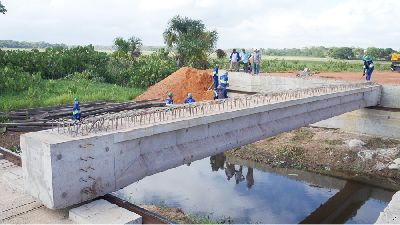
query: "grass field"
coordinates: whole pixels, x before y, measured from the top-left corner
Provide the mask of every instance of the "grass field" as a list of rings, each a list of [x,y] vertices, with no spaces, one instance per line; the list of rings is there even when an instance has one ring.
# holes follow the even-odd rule
[[[145,90],[138,88],[126,88],[111,84],[102,83],[98,83],[86,80],[74,81],[76,80],[44,80],[40,85],[18,93],[10,94],[4,94],[0,95],[1,100],[0,105],[0,111],[7,111],[24,108],[38,107],[65,104],[72,104],[74,97],[79,97],[82,103],[101,100],[107,100],[119,102],[131,100],[142,93]]]
[[[265,59],[270,60],[278,59],[279,60],[295,61],[306,62],[327,62],[331,61],[338,62],[345,62],[349,63],[362,64],[362,61],[360,60],[341,60],[329,58],[308,57],[302,56],[272,56],[265,55],[261,56]],[[389,61],[375,61],[378,62],[381,64],[386,64],[390,65],[392,63]]]

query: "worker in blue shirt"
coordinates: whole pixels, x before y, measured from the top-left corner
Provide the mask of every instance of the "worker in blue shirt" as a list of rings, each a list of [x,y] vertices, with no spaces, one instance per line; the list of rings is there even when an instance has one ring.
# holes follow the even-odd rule
[[[172,92],[168,92],[167,95],[167,97],[166,102],[165,100],[167,107],[169,105],[173,105],[174,104],[173,99],[173,93]]]
[[[247,50],[243,49],[242,48],[241,60],[242,58],[243,67],[243,71],[247,73],[248,72],[249,60],[251,56],[251,54],[245,51]]]
[[[192,93],[188,93],[188,99],[187,97],[184,101],[184,104],[188,104],[196,102],[194,98],[193,100]]]
[[[372,74],[374,70],[374,65],[373,61],[371,57],[367,55],[366,54],[363,58],[363,76],[367,75],[366,76],[366,80],[369,81],[370,81]]]
[[[213,71],[212,80],[213,78],[213,84],[214,90],[216,90],[218,86],[219,83],[218,78],[219,80],[218,76],[219,66],[217,63],[216,66]]]
[[[220,76],[220,86],[223,90],[224,96],[224,98],[228,98],[227,91],[227,87],[229,86],[228,81],[228,72],[225,72],[224,74]]]
[[[74,102],[72,115],[72,119],[75,120],[81,120],[81,116],[80,105],[79,106],[80,101],[79,98],[74,98]]]

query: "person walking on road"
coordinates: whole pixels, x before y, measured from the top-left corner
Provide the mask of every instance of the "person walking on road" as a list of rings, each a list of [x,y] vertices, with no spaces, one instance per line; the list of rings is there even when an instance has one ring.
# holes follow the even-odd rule
[[[255,75],[259,74],[260,70],[261,55],[260,51],[256,48],[254,51],[253,56],[253,65],[254,69],[253,67],[254,75]]]
[[[251,54],[245,51],[247,50],[243,49],[242,48],[241,60],[242,58],[243,68],[243,72],[247,73],[248,71],[249,60],[251,56]]]
[[[374,64],[371,56],[366,55],[366,51],[364,51],[365,54],[363,58],[363,76],[366,76],[366,81],[370,81],[372,74],[374,70]]]
[[[230,56],[230,63],[231,61],[230,67],[230,71],[236,70],[234,71],[238,72],[239,71],[239,67],[240,57],[239,53],[235,50],[237,49],[233,49],[233,50]]]

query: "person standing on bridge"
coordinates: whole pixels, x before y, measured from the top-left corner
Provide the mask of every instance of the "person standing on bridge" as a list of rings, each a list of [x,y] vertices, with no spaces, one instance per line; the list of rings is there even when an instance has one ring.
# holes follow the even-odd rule
[[[79,98],[74,98],[74,102],[72,115],[72,119],[75,121],[79,121],[81,120],[81,116],[80,105],[79,106],[80,101]]]
[[[233,49],[233,50],[230,56],[230,63],[231,61],[230,67],[230,71],[236,70],[234,71],[239,72],[239,66],[240,58],[240,54],[235,50],[237,49]]]
[[[371,56],[366,55],[366,50],[364,50],[365,56],[364,54],[363,61],[363,76],[366,76],[366,81],[370,81],[372,74],[374,70],[374,64]]]
[[[173,97],[173,93],[172,92],[168,92],[167,95],[167,97],[166,102],[165,100],[167,106],[173,105],[174,104]]]
[[[193,100],[192,93],[188,93],[188,97],[184,100],[184,104],[188,104],[196,102],[194,98]]]
[[[251,54],[245,51],[247,50],[243,49],[242,48],[241,60],[242,58],[243,68],[243,72],[248,73],[248,70],[249,60],[251,56]]]
[[[257,48],[254,50],[253,57],[253,64],[254,70],[253,68],[254,75],[258,75],[260,71],[261,54],[259,50]]]

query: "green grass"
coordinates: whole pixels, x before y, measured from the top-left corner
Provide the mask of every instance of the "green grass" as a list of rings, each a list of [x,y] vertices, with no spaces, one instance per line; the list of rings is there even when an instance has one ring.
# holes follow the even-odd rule
[[[101,100],[106,100],[119,102],[131,100],[142,93],[145,89],[137,88],[127,88],[116,85],[103,83],[98,83],[87,80],[43,80],[40,85],[18,93],[8,94],[1,94],[0,111],[9,111],[17,109],[58,105],[65,104],[72,104],[73,98],[76,97],[80,98],[82,103]]]
[[[326,58],[305,57],[293,56],[263,56],[261,63],[261,72],[295,72],[308,68],[314,72],[362,72],[362,60],[338,60]],[[376,71],[390,71],[390,62],[386,61],[378,61],[374,63]],[[229,68],[229,59],[216,59],[215,57],[211,57],[212,66],[217,63],[220,64],[221,68],[225,69]]]
[[[294,135],[293,136],[291,140],[295,142],[298,141],[308,141],[312,139],[315,134],[310,130],[305,128],[301,128],[294,131],[293,132]]]

